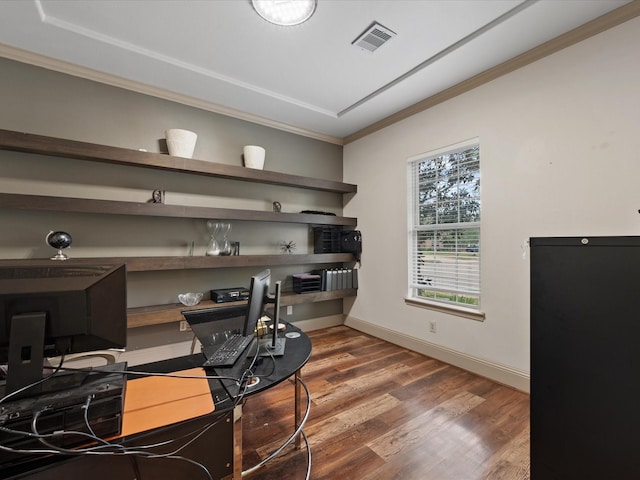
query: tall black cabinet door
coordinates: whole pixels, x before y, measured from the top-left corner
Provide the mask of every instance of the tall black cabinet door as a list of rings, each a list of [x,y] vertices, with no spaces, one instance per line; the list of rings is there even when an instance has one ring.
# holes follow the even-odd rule
[[[531,480],[569,480],[640,479],[640,237],[587,237],[583,238],[531,238]]]

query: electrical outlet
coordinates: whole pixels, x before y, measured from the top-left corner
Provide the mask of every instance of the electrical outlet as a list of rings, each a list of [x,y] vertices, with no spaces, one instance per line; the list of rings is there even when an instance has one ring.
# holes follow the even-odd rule
[[[429,331],[432,333],[436,333],[436,321],[430,321],[429,324]]]
[[[286,315],[292,315],[293,313],[293,307],[292,305],[288,305],[286,309]]]
[[[187,321],[185,320],[181,320],[179,326],[180,333],[181,332],[190,331],[191,329]]]

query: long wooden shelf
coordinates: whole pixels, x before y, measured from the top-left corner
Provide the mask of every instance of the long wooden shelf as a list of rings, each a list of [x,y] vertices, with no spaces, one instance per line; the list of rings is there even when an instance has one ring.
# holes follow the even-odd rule
[[[351,253],[328,253],[326,254],[297,254],[263,255],[211,256],[190,256],[180,257],[176,256],[154,257],[112,257],[90,258],[72,258],[64,262],[68,265],[103,265],[126,264],[127,272],[158,271],[203,269],[254,267],[264,267],[282,265],[295,265],[318,264],[345,263],[356,261]],[[0,266],[60,265],[60,261],[45,259],[4,259],[0,261]]]
[[[285,186],[338,193],[357,193],[357,185],[282,173],[273,171],[252,169],[240,166],[217,163],[202,160],[177,157],[159,153],[144,152],[136,150],[70,140],[0,129],[0,149],[45,155],[51,157],[60,157],[170,171],[229,179],[241,181]]]
[[[108,214],[207,219],[249,221],[295,223],[344,226],[357,226],[357,218],[317,214],[272,212],[206,207],[171,205],[160,203],[144,203],[78,198],[17,194],[0,193],[0,208],[9,208],[26,210],[102,214]]]
[[[21,152],[42,155],[54,161],[55,157],[151,169],[240,181],[266,184],[343,194],[357,193],[357,185],[224,164],[96,144],[0,129],[0,150]],[[52,212],[146,216],[267,222],[274,222],[355,227],[358,219],[328,215],[274,212],[119,201],[21,194],[0,193],[0,208]],[[73,258],[64,262],[70,265],[104,264],[126,264],[127,272],[163,271],[198,269],[212,269],[298,265],[349,263],[355,262],[354,255],[343,253],[322,254],[292,254],[270,255],[129,257]],[[178,321],[183,319],[180,312],[188,308],[180,304],[170,304],[128,309],[128,324],[130,328]],[[300,294],[282,294],[282,306],[331,300],[355,296],[358,289]],[[2,259],[0,266],[54,265],[61,262],[45,259]],[[194,308],[219,305],[206,300]]]
[[[183,320],[182,311],[199,309],[213,307],[222,307],[234,305],[246,304],[246,301],[238,302],[218,303],[208,300],[206,300],[193,307],[187,307],[179,303],[164,305],[160,305],[132,308],[128,310],[128,328],[133,328],[161,324],[177,322]],[[325,301],[357,296],[357,289],[343,289],[345,290],[314,292],[301,294],[291,293],[282,294],[281,301],[281,306],[294,305],[306,303]]]

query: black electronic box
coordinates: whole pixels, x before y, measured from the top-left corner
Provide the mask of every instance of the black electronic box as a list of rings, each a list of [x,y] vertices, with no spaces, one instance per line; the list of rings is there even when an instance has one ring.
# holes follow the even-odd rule
[[[218,289],[211,290],[211,300],[216,303],[222,303],[239,301],[243,300],[247,300],[249,296],[249,289],[242,287],[238,287],[234,288]]]

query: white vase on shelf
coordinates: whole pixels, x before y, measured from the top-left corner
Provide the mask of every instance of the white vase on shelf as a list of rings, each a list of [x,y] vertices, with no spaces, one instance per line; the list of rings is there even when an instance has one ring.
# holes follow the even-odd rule
[[[165,136],[168,150],[170,155],[187,158],[192,158],[197,140],[197,134],[191,131],[180,129],[169,129],[165,131]]]
[[[248,145],[243,148],[244,163],[245,167],[256,169],[263,169],[264,165],[266,151],[263,147],[252,145]]]

